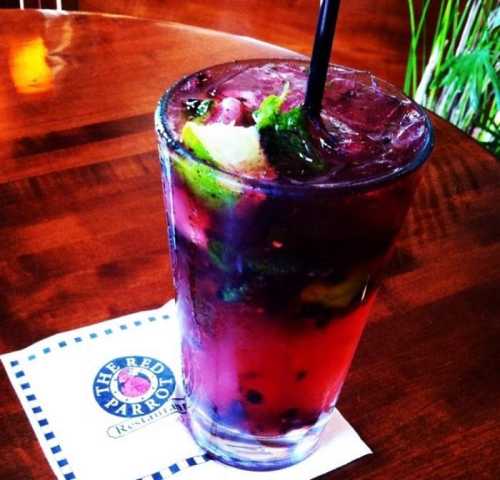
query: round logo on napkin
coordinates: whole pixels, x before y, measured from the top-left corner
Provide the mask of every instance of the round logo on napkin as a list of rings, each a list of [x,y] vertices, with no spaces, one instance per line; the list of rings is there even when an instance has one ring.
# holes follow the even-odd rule
[[[105,411],[113,415],[130,418],[150,414],[164,405],[171,396],[175,388],[175,378],[169,367],[159,360],[150,357],[140,356],[118,357],[105,365],[98,371],[93,384],[93,390],[96,401]]]

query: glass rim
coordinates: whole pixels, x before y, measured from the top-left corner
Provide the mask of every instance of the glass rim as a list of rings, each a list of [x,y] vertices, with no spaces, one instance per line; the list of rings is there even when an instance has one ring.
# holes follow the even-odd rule
[[[230,61],[209,66],[184,76],[173,83],[161,96],[155,111],[155,129],[158,137],[165,140],[167,147],[179,155],[195,163],[200,163],[237,182],[256,188],[265,190],[272,189],[279,189],[293,191],[312,190],[332,190],[340,192],[375,189],[380,186],[394,181],[415,171],[424,164],[432,152],[435,144],[435,138],[434,129],[429,116],[425,109],[392,84],[374,75],[367,71],[330,63],[330,67],[339,68],[353,72],[365,73],[371,75],[377,80],[399,92],[401,96],[411,101],[419,113],[423,116],[427,134],[425,140],[419,150],[414,153],[414,158],[400,167],[380,175],[352,180],[334,181],[327,181],[315,183],[304,182],[300,183],[283,183],[272,180],[259,179],[228,172],[213,164],[209,163],[198,157],[178,140],[168,125],[168,107],[174,93],[179,86],[200,74],[212,68],[228,66],[236,64],[260,64],[265,62],[286,63],[308,63],[308,59],[270,57]]]

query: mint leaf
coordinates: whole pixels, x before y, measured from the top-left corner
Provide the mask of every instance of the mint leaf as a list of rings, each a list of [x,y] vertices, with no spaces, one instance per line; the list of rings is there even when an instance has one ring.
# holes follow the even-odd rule
[[[289,88],[289,82],[285,83],[281,96],[271,95],[265,98],[257,110],[253,112],[253,117],[257,127],[259,130],[265,128],[275,125],[278,120],[281,108],[288,94]]]
[[[320,151],[315,145],[307,127],[304,111],[301,106],[293,108],[286,112],[280,111],[283,101],[282,97],[270,96],[263,100],[262,104],[254,114],[260,134],[261,142],[270,164],[283,176],[296,179],[303,179],[321,175],[328,171],[328,165],[323,159]]]
[[[234,250],[230,246],[225,244],[219,240],[210,240],[208,244],[208,255],[214,265],[224,272],[228,273],[234,270],[234,264],[236,260],[237,256]]]
[[[299,129],[295,130],[281,130],[274,128],[267,128],[261,131],[261,143],[270,163],[282,176],[299,180],[307,179],[324,174],[328,171],[328,165],[322,158],[321,153],[313,143],[307,131]]]
[[[226,283],[223,287],[218,293],[218,296],[225,302],[230,303],[234,303],[243,301],[249,292],[249,285],[244,283],[240,285],[231,285],[230,283]]]
[[[272,95],[265,98],[262,102],[259,108],[253,113],[253,117],[255,121],[256,125],[259,130],[265,128],[269,127],[273,125],[277,122],[278,115],[281,108],[283,102],[281,98],[275,95]]]
[[[205,99],[200,103],[196,109],[196,116],[199,117],[204,117],[208,115],[214,104],[214,100],[210,99]]]
[[[208,242],[207,253],[212,263],[218,268],[224,272],[234,274],[233,281],[236,281],[236,275],[243,275],[239,278],[246,278],[247,274],[267,275],[278,276],[301,272],[304,268],[303,261],[295,256],[275,254],[262,256],[262,252],[256,252],[249,250],[241,251],[240,248],[217,239],[213,239]],[[233,286],[232,291],[221,292],[225,301],[230,301],[229,299],[237,295],[246,293],[246,290],[241,288],[242,283],[239,287]]]
[[[244,265],[245,270],[255,274],[260,274],[276,276],[292,274],[301,272],[302,267],[302,263],[301,259],[294,257],[296,256],[291,257],[287,255],[275,255],[266,256],[258,255],[246,258]]]
[[[189,99],[184,102],[184,106],[187,112],[190,119],[199,119],[203,121],[207,117],[211,110],[215,102],[213,99],[206,99],[202,100],[198,99]]]
[[[295,107],[288,111],[279,114],[276,121],[275,128],[279,130],[286,130],[305,131],[305,125],[304,112],[301,107]]]

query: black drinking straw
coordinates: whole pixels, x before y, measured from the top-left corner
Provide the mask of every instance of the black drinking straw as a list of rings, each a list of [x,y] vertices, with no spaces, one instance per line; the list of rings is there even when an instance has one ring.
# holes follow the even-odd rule
[[[337,17],[340,4],[340,0],[323,0],[321,4],[320,9],[310,66],[310,71],[308,80],[304,106],[310,117],[315,118],[319,117],[328,69],[333,40],[335,32]]]

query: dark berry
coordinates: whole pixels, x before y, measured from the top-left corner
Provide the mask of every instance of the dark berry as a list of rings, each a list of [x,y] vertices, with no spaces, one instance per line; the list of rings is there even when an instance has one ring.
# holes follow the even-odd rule
[[[328,324],[330,320],[329,318],[319,318],[317,319],[316,320],[316,326],[318,329],[322,329],[326,327]]]
[[[298,417],[299,413],[299,410],[296,408],[291,408],[287,410],[282,414],[282,416],[283,420],[288,421],[292,420]]]
[[[308,414],[296,408],[291,408],[284,411],[281,417],[281,426],[280,430],[284,434],[293,429],[300,428],[309,425],[313,425],[317,420],[317,415]]]
[[[296,380],[299,381],[300,381],[306,378],[307,374],[307,371],[305,370],[301,370],[297,372],[296,376]]]
[[[332,308],[322,304],[318,303],[308,303],[302,305],[300,311],[300,318],[306,318],[313,319],[317,328],[321,329],[327,326],[330,321],[332,317]]]
[[[249,390],[247,393],[246,397],[248,401],[249,402],[253,404],[261,404],[263,401],[263,396],[259,391],[255,390]]]

